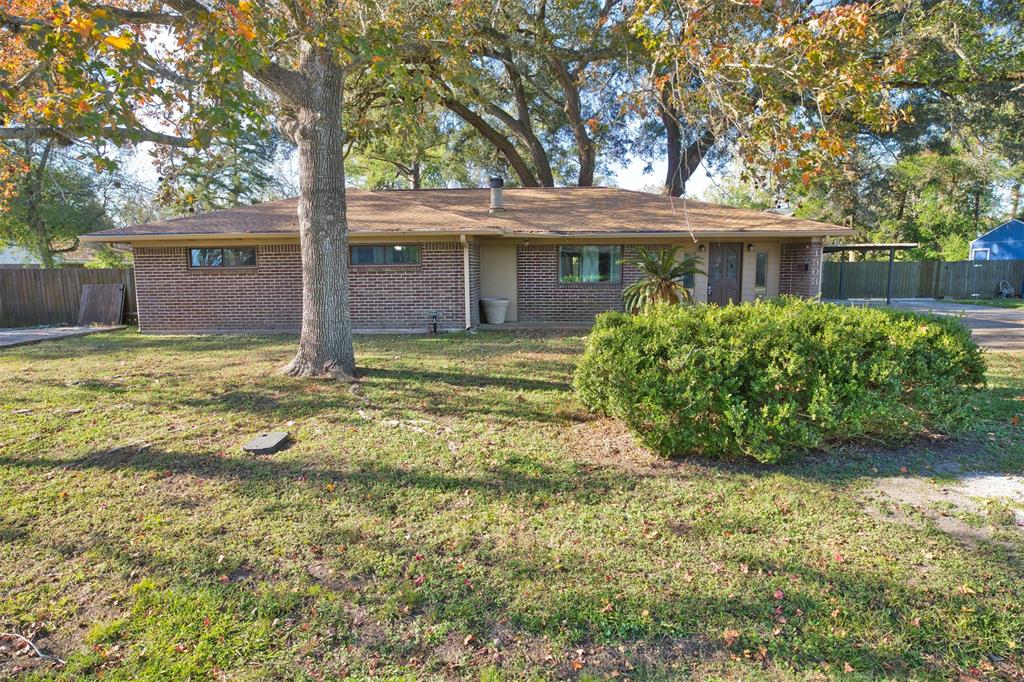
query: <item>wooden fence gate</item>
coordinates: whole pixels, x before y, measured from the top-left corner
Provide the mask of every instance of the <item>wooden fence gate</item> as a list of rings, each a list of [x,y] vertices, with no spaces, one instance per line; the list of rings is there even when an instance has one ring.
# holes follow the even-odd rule
[[[1000,281],[1007,281],[1018,296],[1024,279],[1024,260],[948,261],[898,261],[893,264],[893,284],[892,297],[897,298],[951,298],[955,299],[992,298],[998,296]],[[884,298],[886,293],[888,261],[839,262],[825,261],[822,277],[822,294],[824,298]]]
[[[20,327],[59,324],[72,325],[77,321],[83,284],[124,284],[126,289],[125,304],[125,318],[130,321],[137,318],[137,308],[133,269],[99,269],[77,268],[44,269],[36,268],[0,268],[0,327]]]

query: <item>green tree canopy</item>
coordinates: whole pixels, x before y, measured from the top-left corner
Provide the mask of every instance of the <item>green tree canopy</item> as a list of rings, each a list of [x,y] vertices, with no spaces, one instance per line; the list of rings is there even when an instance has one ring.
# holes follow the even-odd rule
[[[0,213],[0,242],[20,246],[34,255],[44,267],[54,267],[58,255],[76,250],[79,245],[79,234],[113,227],[107,208],[110,196],[119,180],[108,173],[97,172],[90,164],[84,164],[51,141],[5,145],[6,152],[24,163],[30,170],[15,177],[7,203],[8,210]]]

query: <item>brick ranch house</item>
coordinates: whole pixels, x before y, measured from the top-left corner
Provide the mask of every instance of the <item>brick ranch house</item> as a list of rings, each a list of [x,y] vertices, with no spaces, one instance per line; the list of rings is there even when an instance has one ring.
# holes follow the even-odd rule
[[[465,329],[479,324],[481,297],[498,297],[510,300],[507,320],[525,323],[589,323],[601,311],[622,308],[621,290],[639,277],[630,260],[638,245],[650,249],[679,244],[702,259],[707,276],[697,275],[691,285],[697,300],[722,304],[787,294],[813,298],[820,293],[822,246],[827,237],[850,235],[850,229],[786,216],[612,188],[537,188],[499,189],[377,191],[347,190],[350,237],[350,290],[353,327],[358,331],[415,331]],[[125,244],[133,250],[140,331],[148,333],[242,332],[296,332],[301,316],[301,268],[296,201],[291,199],[88,234],[82,241]]]

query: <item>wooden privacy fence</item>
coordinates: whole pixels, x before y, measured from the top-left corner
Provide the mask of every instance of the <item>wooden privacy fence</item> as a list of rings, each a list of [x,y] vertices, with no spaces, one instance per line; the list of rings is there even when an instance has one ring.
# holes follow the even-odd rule
[[[992,298],[998,295],[1000,282],[1006,280],[1019,296],[1024,276],[1024,260],[950,261],[898,261],[893,264],[893,298]],[[824,298],[885,298],[888,272],[888,261],[839,262],[830,260],[825,262],[822,277],[822,294]]]
[[[124,284],[126,293],[125,300],[125,319],[136,319],[137,312],[133,271],[129,269],[100,269],[78,268],[47,269],[31,268],[0,268],[0,327],[19,327],[58,324],[75,324],[78,318],[82,287],[86,284]]]

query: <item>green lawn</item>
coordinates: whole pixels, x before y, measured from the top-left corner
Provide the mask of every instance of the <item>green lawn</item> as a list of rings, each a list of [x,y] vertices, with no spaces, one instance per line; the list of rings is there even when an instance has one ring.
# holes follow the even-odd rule
[[[1024,308],[1024,300],[1020,299],[1008,299],[998,298],[986,299],[981,298],[977,299],[952,299],[951,302],[961,304],[966,304],[1005,308]]]
[[[965,545],[910,509],[873,510],[863,494],[879,476],[933,475],[954,460],[966,468],[1018,472],[1024,469],[1024,442],[1018,416],[1024,407],[1024,355],[991,354],[990,388],[978,399],[978,431],[953,444],[937,440],[893,453],[856,449],[780,467],[650,459],[614,423],[592,419],[574,402],[569,384],[582,337],[491,333],[470,336],[361,338],[356,349],[366,377],[354,387],[327,382],[300,382],[273,374],[291,354],[294,338],[156,338],[123,331],[0,352],[0,631],[30,635],[43,650],[68,660],[64,667],[29,656],[0,657],[0,676],[106,680],[399,678],[404,679],[675,679],[687,673],[700,678],[912,677],[942,679],[1020,673],[1024,643],[1024,561],[1012,544]],[[290,429],[296,443],[278,454],[255,458],[238,449],[247,436],[268,429]]]

